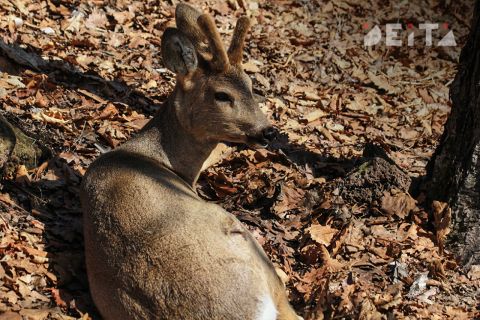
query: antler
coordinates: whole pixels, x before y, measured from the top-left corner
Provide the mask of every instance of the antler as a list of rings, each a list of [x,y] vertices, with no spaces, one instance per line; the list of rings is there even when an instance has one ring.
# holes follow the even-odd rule
[[[181,31],[192,41],[198,52],[215,70],[220,71],[225,69],[229,64],[233,65],[237,65],[241,64],[242,57],[245,39],[250,25],[250,20],[246,17],[241,17],[237,22],[228,51],[228,56],[220,37],[220,36],[213,20],[208,14],[202,14],[190,5],[183,3],[179,3],[176,8],[176,20],[177,28]],[[208,48],[205,46],[208,42]]]
[[[229,63],[227,54],[224,47],[221,39],[217,29],[213,20],[208,14],[202,14],[197,21],[200,27],[206,36],[209,42],[213,57],[211,62],[214,69],[219,70],[224,70]]]
[[[243,52],[245,41],[246,36],[250,26],[250,20],[246,17],[241,17],[237,22],[228,51],[229,62],[233,65],[241,64],[242,60]]]

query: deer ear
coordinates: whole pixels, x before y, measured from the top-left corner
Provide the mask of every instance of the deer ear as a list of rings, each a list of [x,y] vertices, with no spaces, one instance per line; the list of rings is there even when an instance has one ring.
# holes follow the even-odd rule
[[[167,28],[162,37],[162,43],[161,48],[163,60],[166,67],[177,74],[184,76],[194,71],[198,65],[198,61],[194,45],[188,38],[186,35],[176,28]]]

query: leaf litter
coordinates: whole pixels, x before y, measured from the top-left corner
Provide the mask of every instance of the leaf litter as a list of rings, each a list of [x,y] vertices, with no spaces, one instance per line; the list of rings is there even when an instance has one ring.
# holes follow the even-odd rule
[[[409,194],[410,179],[423,175],[450,111],[448,87],[455,74],[459,53],[468,33],[468,19],[464,14],[473,10],[471,2],[428,1],[426,5],[375,1],[302,1],[284,0],[275,2],[198,0],[194,4],[213,15],[225,39],[231,35],[236,17],[246,13],[253,20],[244,68],[251,76],[262,108],[281,131],[281,137],[270,149],[251,150],[243,146],[229,146],[228,156],[202,174],[197,192],[207,200],[217,202],[239,218],[263,246],[285,281],[292,304],[305,319],[355,318],[360,319],[465,319],[478,317],[479,265],[464,271],[444,247],[451,219],[449,208],[441,202],[425,209],[421,194],[416,200]],[[0,112],[53,152],[53,157],[39,160],[34,168],[21,164],[3,178],[0,196],[0,319],[99,319],[88,291],[83,254],[81,211],[78,196],[79,184],[88,165],[101,153],[118,146],[145,125],[173,89],[174,77],[160,62],[160,40],[163,30],[173,22],[175,1],[93,1],[70,0],[50,1],[17,0],[1,2]],[[404,22],[428,20],[446,22],[454,29],[458,46],[451,48],[417,46],[389,48],[383,45],[364,48],[365,22],[371,27],[400,20]]]

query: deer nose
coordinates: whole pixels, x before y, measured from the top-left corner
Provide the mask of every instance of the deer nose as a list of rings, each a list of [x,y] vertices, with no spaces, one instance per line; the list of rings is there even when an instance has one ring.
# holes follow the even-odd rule
[[[278,130],[274,127],[268,127],[264,129],[263,128],[262,133],[263,137],[269,142],[273,141],[277,136],[278,132]]]

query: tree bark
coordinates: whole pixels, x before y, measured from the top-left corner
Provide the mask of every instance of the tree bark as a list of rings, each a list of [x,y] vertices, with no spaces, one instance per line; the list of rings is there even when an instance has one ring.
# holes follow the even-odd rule
[[[452,110],[445,127],[440,143],[427,167],[427,175],[428,197],[430,201],[437,200],[446,202],[451,206],[453,219],[452,230],[446,245],[459,259],[465,267],[480,263],[480,13],[480,0],[477,0],[473,21],[469,38],[461,53],[458,71],[450,90],[452,102]]]

